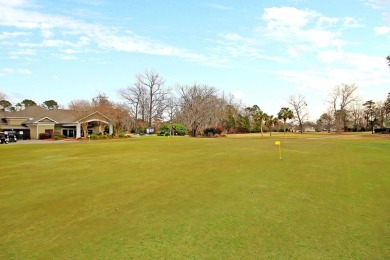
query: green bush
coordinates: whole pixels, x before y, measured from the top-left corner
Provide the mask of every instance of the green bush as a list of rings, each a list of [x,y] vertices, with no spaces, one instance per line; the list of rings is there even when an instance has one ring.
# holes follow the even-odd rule
[[[131,138],[132,137],[130,133],[124,131],[120,131],[118,135],[119,138]]]
[[[213,137],[211,136],[219,137],[223,132],[223,128],[220,126],[216,126],[218,127],[213,127],[207,128],[203,130],[203,134],[204,136],[208,136]]]
[[[173,131],[175,135],[183,136],[187,134],[187,129],[184,125],[180,124],[165,124],[161,126],[159,130],[159,135],[164,136],[169,136],[170,134],[170,130],[174,130]]]
[[[222,127],[218,126],[216,127],[212,127],[204,129],[203,133],[205,133],[203,134],[207,136],[209,135],[213,135],[217,134],[220,135],[223,131]]]
[[[136,134],[142,135],[146,133],[146,128],[139,126],[135,131]]]
[[[112,137],[111,135],[107,134],[91,134],[87,136],[89,137],[89,138],[93,140],[106,139],[111,139]]]
[[[60,140],[64,138],[66,137],[64,136],[60,133],[59,132],[55,132],[53,138],[55,140]]]
[[[62,137],[58,135],[56,135],[52,138],[54,138],[54,140],[62,140]]]
[[[203,130],[203,134],[206,136],[214,136],[212,135],[216,134],[216,132],[214,128],[207,128]]]

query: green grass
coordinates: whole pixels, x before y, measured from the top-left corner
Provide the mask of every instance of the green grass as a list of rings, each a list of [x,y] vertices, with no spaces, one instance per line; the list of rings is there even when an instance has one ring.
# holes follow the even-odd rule
[[[0,259],[184,259],[257,259],[262,258],[330,259],[337,258],[390,259],[390,139],[376,138],[366,135],[289,134],[285,139],[282,135],[261,138],[257,135],[245,135],[214,139],[172,138],[136,138],[120,140],[49,144],[1,145],[0,186]],[[282,159],[280,161],[275,140],[282,140]]]

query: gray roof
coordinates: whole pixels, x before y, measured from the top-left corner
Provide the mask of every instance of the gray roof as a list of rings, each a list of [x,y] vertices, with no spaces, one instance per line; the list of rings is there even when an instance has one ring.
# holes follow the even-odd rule
[[[71,110],[57,109],[49,110],[39,106],[32,106],[24,108],[24,110],[8,112],[4,112],[0,113],[0,118],[26,118],[25,123],[32,123],[37,121],[43,118],[49,118],[61,124],[66,123],[75,123],[81,118],[90,113],[82,112]]]

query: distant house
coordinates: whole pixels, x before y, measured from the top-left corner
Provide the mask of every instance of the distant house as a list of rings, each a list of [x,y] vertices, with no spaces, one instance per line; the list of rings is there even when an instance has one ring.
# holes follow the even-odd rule
[[[106,116],[99,112],[84,112],[84,113],[76,111],[59,109],[48,110],[39,106],[32,106],[20,111],[4,112],[0,112],[0,128],[3,131],[16,131],[18,138],[29,139],[39,139],[39,135],[43,133],[49,134],[52,137],[54,133],[58,133],[64,136],[72,138],[82,138],[85,130],[81,127],[87,127],[88,134],[94,133],[96,134],[104,132],[105,126],[108,126],[109,130],[109,134],[113,134],[113,126],[110,119]]]
[[[314,132],[316,131],[315,128],[316,127],[310,126],[303,126],[303,132]],[[293,126],[291,129],[292,132],[299,132],[301,131],[298,126]]]

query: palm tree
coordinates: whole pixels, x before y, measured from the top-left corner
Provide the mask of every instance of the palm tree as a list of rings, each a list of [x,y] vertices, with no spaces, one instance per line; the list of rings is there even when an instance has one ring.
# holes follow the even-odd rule
[[[273,126],[275,126],[279,125],[280,122],[277,117],[274,117],[273,120]]]
[[[268,127],[270,136],[272,136],[272,126],[277,125],[278,123],[278,119],[272,115],[266,117],[265,122]]]
[[[284,127],[284,136],[286,133],[286,123],[287,119],[292,119],[294,117],[294,113],[293,112],[290,108],[286,107],[282,107],[279,112],[278,115],[278,119],[283,119]]]
[[[263,137],[263,131],[262,127],[263,125],[263,121],[265,121],[268,116],[268,115],[261,110],[257,110],[259,111],[256,111],[255,116],[254,114],[255,121],[259,123],[260,128],[261,132],[261,136]]]

